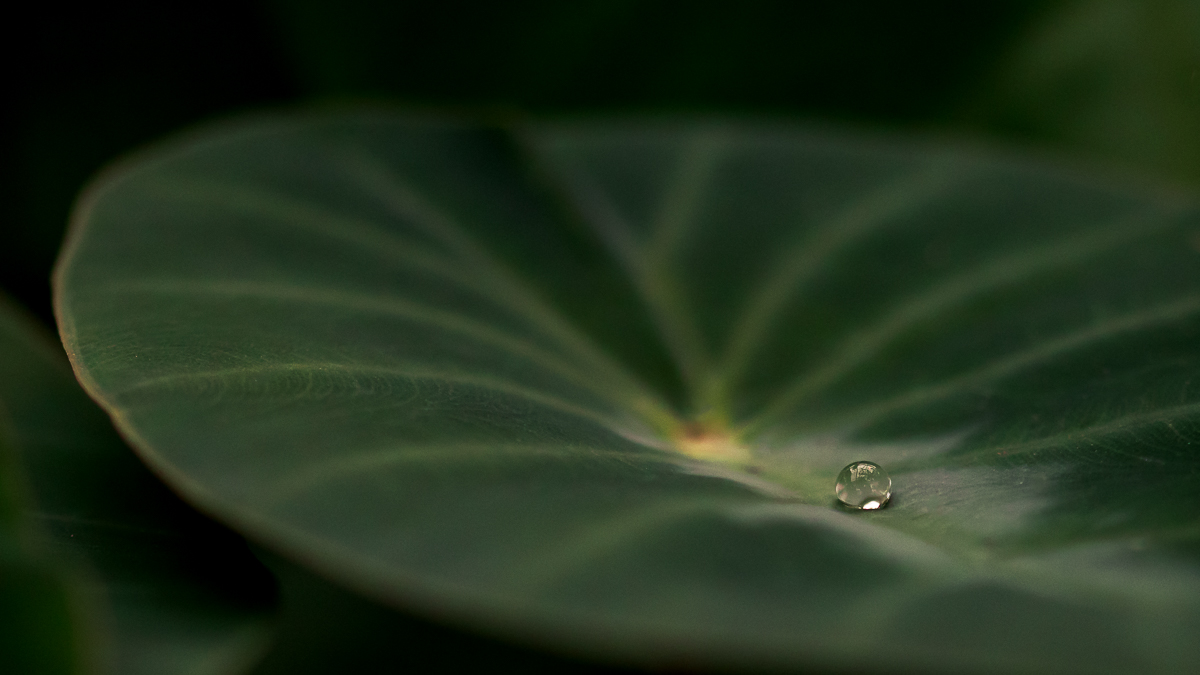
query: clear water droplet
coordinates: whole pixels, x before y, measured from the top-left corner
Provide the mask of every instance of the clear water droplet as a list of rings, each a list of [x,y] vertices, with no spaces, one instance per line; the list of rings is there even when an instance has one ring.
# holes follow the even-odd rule
[[[857,461],[848,465],[838,474],[835,492],[840,502],[851,508],[866,510],[873,510],[883,508],[891,498],[891,478],[878,464],[867,461]]]

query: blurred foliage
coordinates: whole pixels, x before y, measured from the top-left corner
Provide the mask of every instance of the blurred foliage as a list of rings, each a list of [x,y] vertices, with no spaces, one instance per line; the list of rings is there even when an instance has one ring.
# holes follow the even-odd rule
[[[1200,3],[1193,0],[1091,0],[1064,4],[1022,32],[992,76],[977,84],[977,93],[958,114],[981,132],[1043,143],[1091,158],[1118,162],[1168,178],[1200,183]]]
[[[635,109],[757,111],[868,119],[879,122],[916,120],[936,116],[960,95],[981,68],[986,68],[1009,35],[1031,16],[1035,2],[933,2],[903,3],[857,0],[833,3],[801,3],[772,0],[721,1],[645,0],[528,0],[506,3],[483,3],[460,0],[436,3],[351,1],[336,4],[311,0],[272,0],[272,4],[307,92],[386,95],[423,103],[489,104],[541,111]]]
[[[80,637],[72,627],[72,616],[75,612],[72,589],[57,565],[47,563],[45,556],[35,549],[36,537],[31,537],[27,515],[20,509],[25,488],[17,470],[18,462],[7,437],[0,425],[0,664],[5,672],[33,675],[65,675],[77,671],[81,663]],[[7,412],[0,408],[0,424]]]

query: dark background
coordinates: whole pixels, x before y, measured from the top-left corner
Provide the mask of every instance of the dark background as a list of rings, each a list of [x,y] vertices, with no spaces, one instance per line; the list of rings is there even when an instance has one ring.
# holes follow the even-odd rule
[[[536,113],[605,110],[747,112],[903,126],[936,124],[952,118],[958,105],[999,60],[1007,44],[1054,5],[1034,2],[899,2],[856,0],[816,3],[746,0],[739,2],[641,0],[373,2],[369,0],[318,2],[313,0],[138,2],[30,4],[23,19],[5,21],[6,103],[0,128],[0,285],[50,323],[48,276],[74,196],[90,175],[117,156],[183,126],[244,110],[333,99],[383,99],[426,106],[499,107]]]
[[[75,195],[95,170],[132,149],[194,123],[254,109],[360,100],[522,114],[666,113],[771,116],[1013,145],[1103,170],[1125,170],[1187,185],[1200,184],[1200,5],[1190,0],[950,1],[843,0],[836,2],[631,0],[394,2],[289,0],[209,2],[33,3],[3,24],[4,104],[0,127],[0,286],[51,326],[49,275]],[[364,655],[374,649],[390,662],[454,653],[465,669],[489,669],[489,660],[522,662],[536,670],[570,665],[377,608],[290,568],[275,570],[284,579],[289,651],[276,653],[263,672],[290,671],[305,650]],[[364,620],[376,629],[357,631],[350,616],[391,616]],[[342,607],[323,619],[304,607]]]
[[[337,100],[385,100],[404,104],[533,113],[662,112],[765,115],[963,136],[1051,149],[1079,159],[1135,168],[1182,182],[1200,183],[1200,3],[1193,0],[949,0],[808,2],[797,0],[538,0],[482,1],[278,0],[76,3],[51,0],[27,5],[21,18],[4,21],[5,104],[0,122],[0,285],[50,323],[48,277],[72,202],[89,175],[117,156],[179,128],[245,110]]]

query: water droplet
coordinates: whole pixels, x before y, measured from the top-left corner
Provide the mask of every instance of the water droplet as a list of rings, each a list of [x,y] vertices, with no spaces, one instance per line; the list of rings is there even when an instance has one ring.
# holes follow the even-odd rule
[[[888,474],[877,464],[867,461],[857,461],[848,465],[838,474],[835,491],[839,501],[851,508],[866,510],[880,509],[887,504],[891,496],[891,480]]]

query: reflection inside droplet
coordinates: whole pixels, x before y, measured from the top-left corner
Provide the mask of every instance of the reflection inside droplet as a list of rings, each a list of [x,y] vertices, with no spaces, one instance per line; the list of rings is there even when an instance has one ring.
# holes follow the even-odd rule
[[[886,506],[891,496],[891,480],[887,473],[875,463],[866,461],[857,461],[848,465],[838,474],[835,492],[840,502],[848,507],[865,510],[876,510]]]

